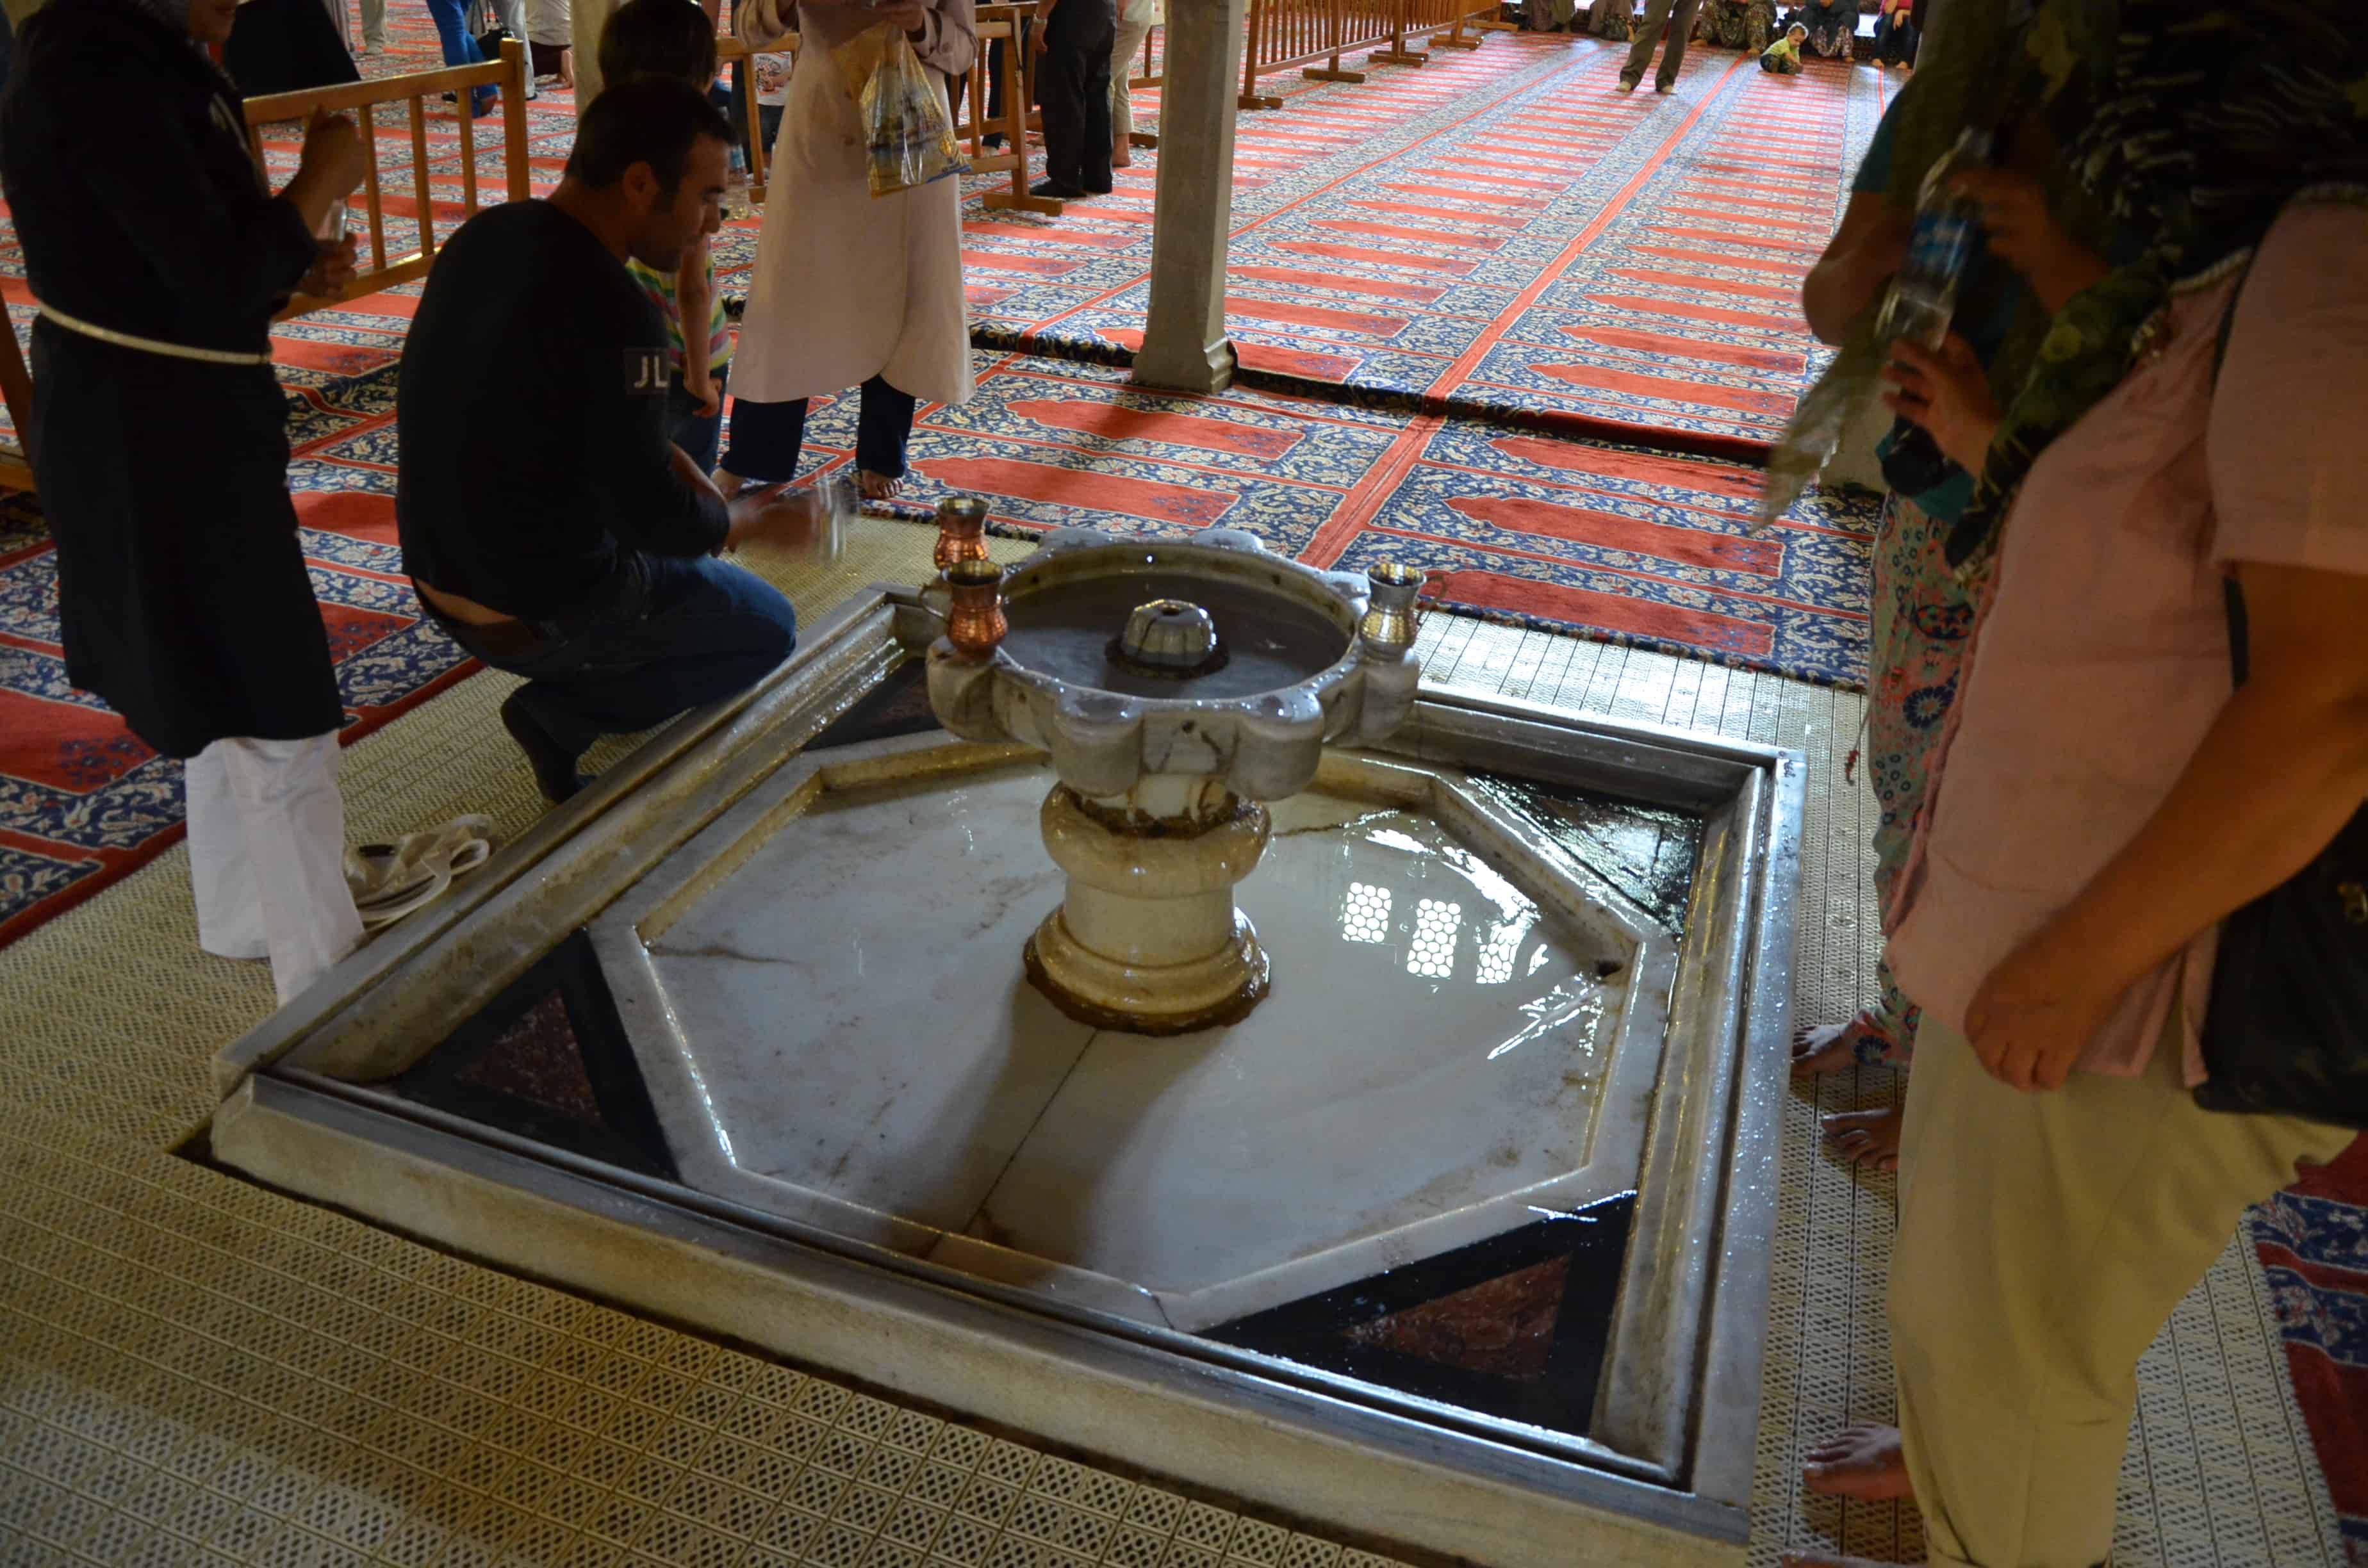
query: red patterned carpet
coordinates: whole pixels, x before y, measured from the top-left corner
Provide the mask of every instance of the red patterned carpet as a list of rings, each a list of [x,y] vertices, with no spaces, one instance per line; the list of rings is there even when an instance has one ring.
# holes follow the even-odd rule
[[[1613,437],[1642,430],[1657,445],[1754,460],[1763,455],[1820,359],[1793,305],[1802,278],[1839,214],[1847,182],[1889,90],[1883,72],[1821,62],[1795,79],[1763,74],[1742,54],[1696,47],[1673,96],[1612,92],[1622,51],[1593,40],[1514,34],[1465,56],[1439,51],[1422,70],[1380,70],[1366,86],[1297,92],[1281,108],[1240,119],[1228,319],[1246,369],[1276,383],[1346,388],[1408,411],[1493,416],[1571,433]],[[1121,360],[1142,341],[1156,152],[1121,175],[1113,196],[1075,203],[1056,221],[975,210],[966,250],[973,308],[994,346]]]
[[[1297,392],[1248,388],[1209,401],[1145,395],[1105,365],[987,351],[980,397],[963,409],[925,409],[914,451],[916,501],[957,489],[988,496],[998,527],[1021,532],[1074,521],[1145,532],[1248,527],[1279,549],[1329,566],[1407,555],[1431,567],[1439,601],[1473,611],[1844,685],[1862,680],[1869,500],[1815,496],[1765,534],[1747,521],[1759,474],[1740,463],[1649,449],[1685,438],[1690,405],[1637,394],[1658,341],[1781,371],[1788,397],[1802,362],[1761,343],[1774,328],[1590,324],[1600,341],[1565,335],[1537,374],[1496,367],[1550,309],[1565,325],[1724,285],[1631,278],[1609,308],[1570,294],[1607,235],[1630,233],[1650,212],[1644,199],[1742,131],[1739,57],[1699,51],[1676,97],[1613,102],[1604,91],[1610,56],[1594,42],[1497,36],[1467,55],[1440,51],[1425,69],[1379,68],[1362,86],[1271,78],[1286,107],[1243,119],[1234,319],[1251,363],[1291,371]],[[391,541],[393,372],[416,285],[284,324],[274,334],[296,435],[290,477],[357,735],[467,671],[457,652],[421,621]],[[163,849],[179,832],[179,776],[63,679],[47,541],[20,528],[0,564],[0,942],[21,933]],[[1057,223],[973,208],[964,252],[982,334],[1057,317],[1100,355],[1123,353],[1147,260],[1153,155],[1141,153],[1121,197],[1075,205]],[[416,244],[409,129],[392,117],[378,133],[392,255]],[[440,104],[428,116],[431,193],[439,233],[462,218],[457,119]],[[550,89],[527,109],[537,187],[555,181],[573,135],[572,96]],[[363,62],[373,76],[440,62],[424,5],[393,0],[393,51]],[[1879,89],[1839,75],[1787,99],[1861,134]],[[812,447],[816,464],[848,460],[850,409],[818,408]],[[0,234],[0,289],[22,334],[32,308],[12,232]],[[477,126],[481,187],[498,191],[503,106]],[[727,278],[754,258],[755,224],[729,228],[717,245]],[[1447,384],[1453,370],[1472,394],[1426,403],[1395,393]],[[277,172],[293,168],[293,126],[266,139]],[[1555,422],[1618,441],[1540,434]],[[1156,92],[1143,93],[1139,119],[1156,124]]]

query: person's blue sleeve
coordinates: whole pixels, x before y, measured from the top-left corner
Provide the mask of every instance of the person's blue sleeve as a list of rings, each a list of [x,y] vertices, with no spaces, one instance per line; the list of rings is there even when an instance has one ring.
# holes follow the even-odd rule
[[[1880,192],[1888,187],[1896,131],[1896,119],[1901,98],[1895,97],[1893,103],[1885,111],[1868,144],[1866,152],[1851,187],[1853,192]]]

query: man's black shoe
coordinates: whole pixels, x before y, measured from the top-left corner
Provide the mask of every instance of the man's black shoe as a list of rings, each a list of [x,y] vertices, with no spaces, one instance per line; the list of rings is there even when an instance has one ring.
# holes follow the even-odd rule
[[[1100,186],[1088,186],[1084,188],[1089,196],[1106,196],[1112,193],[1113,187],[1108,183]]]
[[[1090,194],[1083,187],[1060,184],[1048,179],[1038,183],[1030,187],[1030,195],[1063,199],[1080,199]]]
[[[575,769],[576,755],[569,752],[549,735],[533,718],[523,700],[526,694],[523,687],[510,694],[500,706],[500,718],[505,728],[528,758],[541,794],[553,805],[562,803],[590,784],[590,778]]]

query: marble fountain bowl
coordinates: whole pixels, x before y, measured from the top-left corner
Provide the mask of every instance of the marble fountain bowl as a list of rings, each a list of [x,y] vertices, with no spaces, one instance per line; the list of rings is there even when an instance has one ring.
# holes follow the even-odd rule
[[[1123,541],[1073,528],[1050,540],[1000,588],[1002,606],[979,592],[950,606],[949,630],[927,655],[930,706],[950,732],[973,741],[1010,740],[1046,752],[1058,779],[1042,802],[1042,843],[1068,879],[1064,900],[1028,937],[1023,959],[1030,982],[1073,1020],[1144,1034],[1172,1035],[1243,1018],[1269,992],[1270,960],[1232,892],[1265,855],[1274,824],[1264,802],[1288,800],[1314,781],[1327,741],[1383,738],[1406,718],[1417,680],[1410,619],[1373,613],[1366,577],[1319,572],[1270,555],[1253,535],[1224,531],[1187,543]],[[1407,570],[1382,590],[1409,608],[1421,576]]]
[[[1068,538],[1012,573],[997,643],[951,647],[941,593],[881,588],[847,608],[762,692],[677,726],[495,865],[434,924],[405,930],[223,1057],[215,1154],[256,1176],[569,1286],[1342,1530],[1491,1564],[1736,1562],[1748,1520],[1800,797],[1797,757],[1417,690],[1407,621],[1363,580],[1281,563],[1233,541],[1146,546]],[[1066,923],[1091,960],[1132,973],[1199,965],[1235,991],[1197,1017],[1156,984],[1112,1003],[1042,983],[1042,934]],[[1103,872],[1182,844],[1185,856],[1144,915]],[[1144,635],[1186,678],[1111,656],[1137,609],[1173,601]]]

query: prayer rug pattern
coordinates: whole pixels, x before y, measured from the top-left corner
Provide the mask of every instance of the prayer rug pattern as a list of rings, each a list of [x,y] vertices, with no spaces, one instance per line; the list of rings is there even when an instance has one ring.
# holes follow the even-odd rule
[[[2368,1143],[2363,1143],[2248,1214],[2247,1228],[2269,1282],[2297,1403],[2321,1460],[2350,1564],[2368,1564]]]
[[[1796,78],[1770,77],[1736,52],[1695,48],[1675,95],[1612,93],[1622,51],[1594,40],[1520,35],[1461,57],[1439,51],[1421,70],[1376,68],[1366,85],[1296,92],[1278,109],[1239,119],[1227,322],[1246,370],[1274,383],[1344,387],[1417,412],[1498,415],[1583,435],[1654,431],[1663,443],[1748,459],[1763,454],[1825,357],[1797,319],[1797,287],[1845,204],[1848,182],[1889,90],[1882,74],[1821,66]],[[1143,340],[1156,151],[1119,174],[1112,196],[1074,203],[1055,221],[973,207],[966,212],[965,272],[982,342],[1039,353],[1123,360]],[[1156,114],[1156,93],[1138,94],[1138,115]]]
[[[1846,687],[1863,684],[1867,627],[1866,586],[1877,503],[1871,495],[1812,491],[1773,528],[1753,525],[1761,474],[1738,463],[1660,453],[1630,444],[1539,436],[1484,420],[1418,415],[1247,389],[1199,400],[1133,388],[1121,369],[1034,357],[980,357],[979,392],[966,406],[924,410],[912,450],[912,501],[959,492],[987,496],[996,528],[1019,534],[1075,524],[1157,537],[1219,526],[1248,529],[1276,551],[1316,564],[1359,570],[1393,555],[1429,569],[1434,601],[1461,610]],[[852,407],[846,401],[816,411],[809,441],[816,466],[852,457]]]

